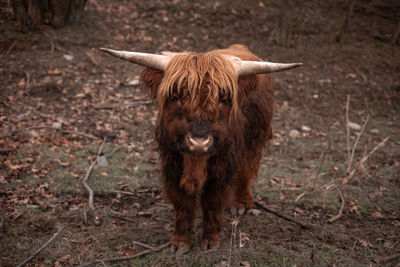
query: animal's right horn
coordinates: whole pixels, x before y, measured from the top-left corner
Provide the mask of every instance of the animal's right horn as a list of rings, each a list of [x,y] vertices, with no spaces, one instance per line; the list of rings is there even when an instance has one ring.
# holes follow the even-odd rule
[[[136,52],[123,51],[115,50],[107,48],[101,48],[99,49],[109,54],[119,58],[123,59],[132,63],[151,68],[163,71],[165,71],[167,65],[170,59],[170,57],[169,56],[153,54]]]

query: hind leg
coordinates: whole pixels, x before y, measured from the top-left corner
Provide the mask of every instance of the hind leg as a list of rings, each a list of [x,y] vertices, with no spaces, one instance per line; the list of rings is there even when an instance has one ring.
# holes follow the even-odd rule
[[[253,198],[251,190],[251,179],[248,178],[250,177],[240,176],[242,177],[237,177],[236,181],[234,183],[233,192],[233,196],[231,208],[231,213],[241,215],[245,212],[246,208],[250,208],[253,204]]]
[[[238,172],[234,179],[233,186],[233,195],[231,209],[231,213],[241,215],[246,211],[246,208],[252,207],[254,202],[253,196],[251,188],[252,182],[256,179],[258,170],[260,166],[260,161],[261,155],[257,155],[257,156],[246,162]]]

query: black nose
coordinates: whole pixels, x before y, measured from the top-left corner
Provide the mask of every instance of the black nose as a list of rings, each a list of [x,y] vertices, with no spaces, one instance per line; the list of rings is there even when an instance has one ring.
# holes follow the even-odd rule
[[[209,124],[206,120],[198,119],[193,122],[190,131],[193,137],[205,137],[209,135],[210,133],[210,128]]]

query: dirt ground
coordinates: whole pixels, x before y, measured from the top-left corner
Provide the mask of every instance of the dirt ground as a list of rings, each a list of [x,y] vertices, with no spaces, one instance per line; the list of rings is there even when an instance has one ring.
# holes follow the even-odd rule
[[[226,213],[220,248],[216,251],[202,251],[199,246],[201,232],[200,213],[197,219],[191,251],[178,259],[167,249],[128,261],[99,263],[100,266],[400,266],[400,46],[389,44],[397,22],[356,6],[340,43],[334,41],[342,26],[347,1],[291,1],[291,12],[281,28],[276,28],[281,14],[281,1],[192,1],[180,0],[116,1],[88,1],[85,18],[79,24],[59,29],[44,26],[37,32],[20,33],[5,2],[1,1],[0,34],[0,266],[16,266],[38,249],[64,224],[68,225],[54,241],[28,265],[33,266],[67,266],[84,264],[95,260],[134,255],[148,249],[137,242],[156,247],[169,241],[173,228],[173,209],[164,199],[159,180],[160,170],[153,140],[157,109],[137,83],[142,68],[113,58],[100,52],[99,47],[155,53],[163,51],[204,51],[237,43],[244,44],[260,57],[274,62],[304,62],[304,67],[272,75],[276,99],[274,122],[274,138],[264,155],[254,191],[258,201],[289,216],[313,225],[313,229],[307,229],[262,210],[236,217]],[[109,164],[94,167],[86,182],[94,191],[94,205],[101,220],[99,225],[94,225],[93,214],[88,206],[88,194],[81,183],[105,139],[102,154]],[[351,154],[354,145],[354,159],[348,169],[348,146]],[[356,124],[347,131],[346,110],[350,121]],[[288,36],[283,44],[278,37],[283,31]],[[339,215],[336,221],[328,222]]]

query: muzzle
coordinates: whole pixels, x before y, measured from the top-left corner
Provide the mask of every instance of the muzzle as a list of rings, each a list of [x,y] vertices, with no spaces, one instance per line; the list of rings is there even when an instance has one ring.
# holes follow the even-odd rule
[[[190,153],[197,154],[204,154],[209,153],[212,148],[214,144],[214,137],[210,134],[210,130],[209,123],[205,120],[197,120],[192,123],[189,131],[184,137],[184,143]]]
[[[213,145],[214,141],[213,137],[211,135],[204,137],[196,137],[191,134],[187,134],[184,139],[184,142],[190,152],[197,154],[201,154],[208,153]]]

